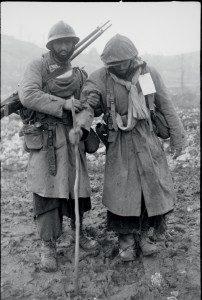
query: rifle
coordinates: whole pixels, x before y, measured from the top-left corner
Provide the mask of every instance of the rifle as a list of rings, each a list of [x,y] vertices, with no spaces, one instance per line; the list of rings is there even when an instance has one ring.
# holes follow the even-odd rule
[[[104,29],[104,26],[110,22],[110,19],[106,22],[101,26],[99,26],[94,30],[87,36],[76,45],[74,52],[70,58],[70,62],[74,59],[91,44],[101,35],[113,24],[111,24]],[[23,109],[23,107],[24,107],[20,101],[18,93],[18,91],[16,91],[7,98],[1,103],[1,120],[4,116],[8,116],[13,113],[14,113],[18,114],[18,110]],[[59,68],[56,70],[60,71]],[[84,45],[83,46],[83,47],[80,46]]]

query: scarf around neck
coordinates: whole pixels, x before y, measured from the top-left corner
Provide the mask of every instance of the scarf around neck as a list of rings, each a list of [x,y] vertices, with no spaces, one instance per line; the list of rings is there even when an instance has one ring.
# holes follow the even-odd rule
[[[150,117],[149,116],[146,105],[145,98],[142,92],[142,90],[139,94],[136,85],[137,83],[142,70],[141,66],[135,73],[133,77],[131,82],[129,81],[118,78],[115,74],[111,73],[110,74],[114,81],[126,87],[126,88],[129,92],[128,99],[129,103],[128,104],[128,115],[127,126],[124,126],[123,123],[121,116],[117,113],[116,118],[117,124],[119,128],[120,129],[124,131],[128,131],[132,130],[135,126],[138,120],[148,119]]]

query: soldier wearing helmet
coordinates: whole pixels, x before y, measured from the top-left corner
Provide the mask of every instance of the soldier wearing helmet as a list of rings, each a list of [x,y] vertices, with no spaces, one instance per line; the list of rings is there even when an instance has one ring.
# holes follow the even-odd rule
[[[86,155],[84,141],[87,137],[90,129],[90,121],[93,117],[89,112],[88,105],[82,105],[80,101],[80,93],[87,76],[86,72],[78,68],[73,68],[69,60],[74,51],[76,44],[79,40],[71,26],[62,21],[60,21],[51,28],[46,46],[49,51],[40,58],[36,59],[29,64],[26,69],[19,88],[19,94],[20,100],[25,108],[21,114],[24,125],[22,131],[24,135],[26,148],[30,153],[27,180],[27,189],[33,193],[34,214],[40,239],[42,243],[41,250],[41,266],[44,271],[48,272],[57,271],[56,241],[62,235],[62,226],[63,216],[69,217],[71,221],[71,241],[75,241],[74,185],[75,177],[75,156],[74,147],[70,142],[71,134],[69,134],[73,125],[71,109],[72,103],[71,96],[74,96],[74,105],[76,113],[76,120],[78,125],[77,132],[77,139],[81,142],[79,143],[80,167],[80,174],[79,199],[81,229],[80,234],[80,246],[86,251],[96,250],[99,244],[85,235],[82,227],[83,213],[91,209],[90,190],[90,185],[86,162]],[[55,73],[61,66],[63,70],[62,74]]]
[[[157,252],[158,248],[149,238],[148,233],[151,226],[154,230],[153,241],[165,233],[166,225],[165,218],[166,214],[172,211],[175,194],[172,180],[164,151],[158,137],[158,133],[153,125],[152,114],[158,109],[164,117],[169,127],[170,141],[172,147],[176,149],[175,158],[180,155],[182,149],[186,144],[184,130],[175,110],[168,92],[160,75],[155,68],[149,66],[138,56],[138,52],[132,41],[126,36],[116,34],[106,45],[101,56],[104,66],[92,73],[87,80],[82,91],[81,98],[82,102],[87,101],[94,111],[95,117],[104,114],[103,121],[101,125],[107,137],[106,148],[106,158],[103,193],[103,203],[107,209],[107,219],[108,229],[117,233],[119,242],[120,259],[124,261],[130,261],[136,258],[137,249],[141,249],[143,255],[151,255]]]
[[[47,49],[51,50],[52,51],[54,56],[62,62],[68,60],[68,58],[70,58],[74,51],[75,46],[79,41],[80,40],[76,35],[72,27],[62,21],[60,21],[52,27],[48,35],[48,41],[46,45]]]

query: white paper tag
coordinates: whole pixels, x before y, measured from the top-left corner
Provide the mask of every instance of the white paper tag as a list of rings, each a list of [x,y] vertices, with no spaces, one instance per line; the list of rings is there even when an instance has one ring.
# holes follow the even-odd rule
[[[144,96],[150,94],[155,93],[156,91],[153,81],[151,77],[150,73],[145,73],[147,74],[140,75],[139,78],[139,83],[140,85]]]

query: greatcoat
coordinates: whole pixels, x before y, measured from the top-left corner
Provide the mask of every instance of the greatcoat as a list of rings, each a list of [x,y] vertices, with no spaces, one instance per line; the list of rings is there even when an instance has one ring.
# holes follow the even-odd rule
[[[127,132],[118,129],[118,131],[110,130],[108,138],[108,149],[106,153],[106,158],[103,193],[103,203],[109,211],[117,215],[124,216],[141,216],[141,199],[143,194],[147,212],[149,217],[164,214],[172,210],[174,206],[175,193],[171,176],[164,151],[161,142],[157,136],[150,128],[146,120],[138,120],[135,126],[131,131]],[[170,143],[172,147],[178,148],[185,145],[185,134],[179,118],[175,110],[169,94],[159,73],[153,68],[148,66],[152,78],[156,89],[155,100],[155,104],[163,114],[170,128]],[[87,80],[81,95],[81,99],[86,100],[94,110],[96,117],[106,113],[107,100],[107,69],[103,67],[93,72]],[[114,81],[113,84],[116,113],[122,116],[126,115],[128,111],[128,94],[126,87]]]
[[[44,70],[49,73],[60,66],[53,58],[49,51],[43,58],[37,59],[30,63],[25,71],[24,75],[19,88],[19,97],[24,107],[36,111],[36,121],[41,121],[45,122],[51,116],[55,122],[59,122],[56,126],[55,143],[56,158],[57,172],[55,177],[49,173],[47,148],[44,149],[44,135],[42,135],[43,143],[39,148],[30,150],[27,179],[27,189],[43,197],[56,198],[74,198],[75,164],[75,157],[74,146],[70,143],[68,135],[69,131],[72,127],[72,119],[71,112],[64,111],[63,107],[65,100],[73,95],[79,100],[82,83],[80,79],[80,71],[72,68],[66,73],[49,81],[44,90],[43,83]],[[80,165],[80,174],[79,197],[85,198],[90,196],[90,186],[86,162],[86,157],[84,145],[84,140],[79,143]],[[93,116],[90,110],[86,107],[85,109],[76,115],[77,124],[88,134]],[[64,121],[66,125],[60,123]]]

